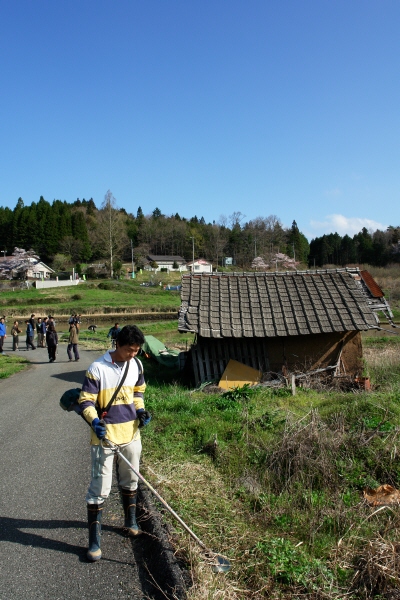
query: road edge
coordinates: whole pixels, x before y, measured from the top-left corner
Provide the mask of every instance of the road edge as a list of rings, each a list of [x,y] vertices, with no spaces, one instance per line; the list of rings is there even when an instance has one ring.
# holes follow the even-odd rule
[[[147,559],[153,563],[148,565],[150,569],[153,573],[157,573],[158,579],[163,581],[165,586],[164,591],[165,594],[170,593],[170,598],[174,600],[185,600],[186,598],[191,579],[190,574],[178,560],[175,555],[169,538],[168,527],[163,521],[162,516],[154,504],[151,492],[141,483],[139,483],[139,494],[138,498],[139,518],[140,525],[144,532],[148,533],[148,555]]]

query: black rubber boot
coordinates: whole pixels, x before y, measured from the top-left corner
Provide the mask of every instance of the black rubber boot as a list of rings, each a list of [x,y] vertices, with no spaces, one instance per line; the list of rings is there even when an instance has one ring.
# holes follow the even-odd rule
[[[136,519],[137,490],[132,491],[132,490],[121,489],[122,500],[125,518],[125,523],[124,527],[127,531],[129,536],[136,536],[141,535],[142,531],[138,525]]]
[[[100,560],[102,555],[100,546],[101,544],[101,521],[103,505],[87,504],[89,535],[89,546],[87,554],[87,559],[92,562]]]

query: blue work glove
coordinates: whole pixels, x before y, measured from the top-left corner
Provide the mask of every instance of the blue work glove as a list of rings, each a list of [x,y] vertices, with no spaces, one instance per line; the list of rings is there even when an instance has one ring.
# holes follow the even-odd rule
[[[151,419],[151,415],[150,414],[147,410],[141,409],[137,409],[136,413],[139,420],[139,428],[141,428],[145,426],[149,423]]]
[[[104,421],[99,419],[100,418],[94,418],[91,425],[98,438],[101,440],[106,436],[106,427]]]

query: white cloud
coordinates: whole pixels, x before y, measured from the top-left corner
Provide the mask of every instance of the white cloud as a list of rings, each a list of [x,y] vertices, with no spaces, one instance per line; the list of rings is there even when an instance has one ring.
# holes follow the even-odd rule
[[[327,215],[323,221],[310,220],[310,228],[309,237],[319,237],[325,234],[334,233],[336,232],[342,236],[347,234],[351,237],[361,231],[364,227],[368,230],[376,231],[377,229],[385,231],[389,226],[367,218],[353,217],[348,217],[338,214],[330,214],[332,215]]]

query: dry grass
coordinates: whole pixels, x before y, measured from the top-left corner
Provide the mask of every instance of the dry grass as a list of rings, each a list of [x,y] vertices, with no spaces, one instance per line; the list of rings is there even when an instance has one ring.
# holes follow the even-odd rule
[[[248,552],[248,548],[256,542],[257,535],[253,532],[251,527],[247,527],[240,503],[232,497],[231,492],[212,462],[204,461],[200,463],[188,462],[178,465],[168,460],[152,464],[152,469],[147,469],[148,477],[152,476],[155,485],[162,496],[212,552],[207,555],[182,527],[164,510],[165,517],[174,529],[173,543],[178,555],[184,559],[189,566],[192,575],[193,585],[188,594],[188,600],[240,600],[246,598],[258,598],[263,597],[244,588],[242,583],[243,573],[248,567],[244,554]],[[212,567],[214,563],[213,552],[227,557],[231,563],[231,571],[226,574],[212,572]]]
[[[375,279],[383,290],[387,299],[394,309],[399,306],[400,296],[400,264],[396,264],[389,267],[376,267],[366,266],[367,269]]]
[[[361,503],[358,509],[353,516],[354,520],[347,533],[338,543],[336,561],[340,567],[346,569],[355,568],[354,576],[348,591],[349,595],[367,600],[377,597],[389,600],[394,600],[400,598],[399,590],[400,586],[400,506],[374,508],[368,507],[366,503]],[[370,369],[381,369],[389,371],[398,367],[400,361],[399,346],[394,339],[386,343],[364,347],[364,358],[367,365]],[[382,462],[382,472],[389,471],[391,461],[396,457],[398,445],[399,432],[397,428],[387,436],[384,451],[379,453],[374,462],[376,467]]]
[[[396,366],[400,363],[400,357],[399,348],[397,344],[389,344],[391,343],[376,347],[364,347],[363,352],[364,359],[369,367],[381,367],[383,366],[389,368]]]
[[[400,588],[400,545],[398,539],[400,528],[400,521],[399,508],[383,507],[372,509],[363,505],[360,509],[360,521],[351,528],[351,533],[339,541],[337,552],[337,562],[343,568],[354,568],[355,570],[349,591],[357,597],[367,600],[374,597],[385,598],[395,598],[394,592]],[[371,522],[370,536],[365,536],[365,526],[367,522]]]
[[[100,340],[84,338],[83,337],[79,339],[79,345],[82,349],[94,351],[104,352],[111,347],[109,340]]]
[[[300,483],[309,489],[335,486],[337,478],[335,462],[339,449],[344,441],[345,431],[341,428],[331,428],[324,423],[317,410],[312,410],[303,418],[299,420],[288,417],[280,442],[268,457],[266,464],[266,476],[270,481],[271,486],[278,493],[285,489],[289,489],[295,484]]]

